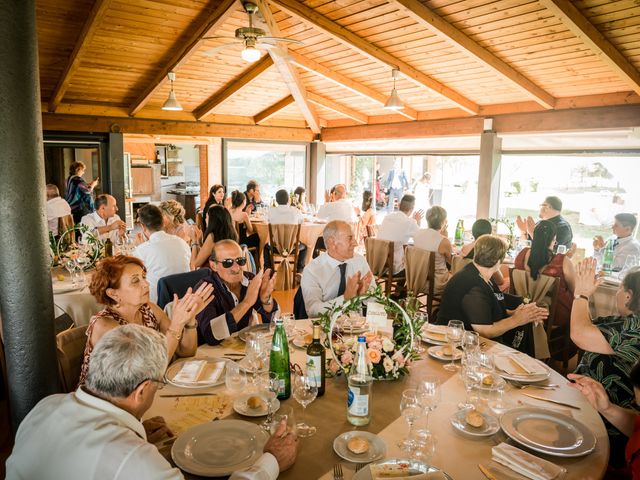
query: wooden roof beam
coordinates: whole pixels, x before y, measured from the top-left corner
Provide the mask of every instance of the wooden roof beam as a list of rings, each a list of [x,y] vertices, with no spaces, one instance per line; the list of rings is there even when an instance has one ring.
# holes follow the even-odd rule
[[[466,51],[470,55],[501,75],[545,108],[550,109],[554,108],[556,100],[553,96],[538,86],[511,66],[477,43],[461,31],[456,28],[418,0],[391,0],[391,2],[402,7],[401,9],[420,24],[425,26],[447,42]]]
[[[79,66],[82,57],[88,45],[91,41],[103,18],[112,0],[96,0],[78,36],[76,43],[59,80],[51,95],[48,107],[49,112],[55,112],[66,92],[72,77]]]
[[[136,114],[144,107],[151,97],[167,80],[167,74],[178,69],[182,65],[190,58],[200,45],[203,37],[217,30],[234,12],[234,7],[240,7],[239,0],[221,0],[218,5],[214,10],[195,30],[187,42],[179,42],[183,46],[170,60],[164,68],[158,73],[130,107],[129,112],[132,116]]]
[[[609,66],[638,94],[640,94],[640,73],[628,59],[590,22],[572,2],[567,0],[540,0],[540,3],[562,21],[565,26],[595,53]]]
[[[307,100],[306,90],[301,80],[295,67],[288,62],[288,51],[286,46],[282,45],[278,47],[269,49],[269,53],[275,64],[281,76],[288,88],[310,129],[317,134],[321,132],[321,125],[314,108]],[[265,22],[269,35],[273,37],[282,37],[280,30],[268,4],[265,0],[257,0],[256,2]]]
[[[292,95],[289,95],[255,115],[253,118],[255,124],[259,124],[267,120],[275,115],[283,109],[289,105],[295,102],[295,101]]]
[[[290,51],[288,53],[290,59],[295,65],[334,83],[335,84],[372,101],[380,105],[384,105],[387,100],[387,96],[377,91],[351,79],[327,67],[296,52]],[[413,109],[405,105],[403,109],[396,112],[412,120],[418,119],[418,113]]]
[[[250,68],[244,71],[238,76],[234,78],[197,108],[193,112],[196,119],[200,120],[212,112],[214,108],[229,98],[253,80],[263,73],[273,65],[273,61],[270,56],[266,55],[261,59],[253,64]]]
[[[288,13],[297,17],[303,21],[320,30],[333,38],[337,41],[351,48],[372,59],[393,69],[398,68],[401,74],[409,80],[418,85],[429,89],[452,102],[460,108],[472,114],[477,114],[479,108],[477,104],[450,88],[399,59],[319,13],[296,0],[269,0],[274,4]]]
[[[307,97],[310,102],[324,107],[332,111],[352,119],[362,124],[368,124],[368,116],[332,100],[312,92],[307,92]]]

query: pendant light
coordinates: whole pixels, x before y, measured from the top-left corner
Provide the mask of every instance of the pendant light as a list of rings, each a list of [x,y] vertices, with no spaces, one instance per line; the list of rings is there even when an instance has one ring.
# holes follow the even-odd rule
[[[399,69],[395,68],[392,71],[393,87],[389,97],[383,108],[391,110],[400,110],[404,108],[403,102],[402,101],[397,93],[395,84],[399,74]]]
[[[179,102],[177,101],[174,90],[173,85],[175,78],[175,72],[170,72],[166,75],[170,81],[171,85],[169,96],[162,107],[162,110],[171,111],[182,111],[183,109]]]
[[[261,54],[259,50],[255,46],[256,40],[248,37],[245,41],[245,48],[242,50],[241,55],[242,59],[248,62],[252,63],[257,61],[261,58]]]

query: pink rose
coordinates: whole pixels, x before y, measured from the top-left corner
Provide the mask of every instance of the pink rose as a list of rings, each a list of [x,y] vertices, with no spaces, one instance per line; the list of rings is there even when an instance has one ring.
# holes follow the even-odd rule
[[[385,357],[385,358],[383,361],[383,365],[385,372],[389,373],[392,369],[393,371],[394,364],[393,360],[391,358],[387,357]]]
[[[368,349],[367,350],[367,356],[369,360],[373,363],[379,363],[381,359],[381,355],[380,350],[370,348]]]
[[[340,370],[340,366],[339,365],[335,360],[336,359],[331,359],[329,363],[328,367],[331,373],[335,374]]]
[[[378,350],[379,352],[382,351],[382,342],[379,341],[381,340],[377,340],[373,341],[368,344],[368,348]]]
[[[367,343],[370,343],[378,339],[378,334],[377,334],[374,332],[368,332],[366,333],[365,334],[365,338]]]
[[[403,367],[405,363],[405,359],[403,354],[402,351],[397,351],[392,357],[393,361],[394,361],[400,366],[398,367]]]
[[[341,362],[344,364],[351,364],[353,360],[353,356],[351,352],[350,351],[346,351],[342,354],[341,358]]]

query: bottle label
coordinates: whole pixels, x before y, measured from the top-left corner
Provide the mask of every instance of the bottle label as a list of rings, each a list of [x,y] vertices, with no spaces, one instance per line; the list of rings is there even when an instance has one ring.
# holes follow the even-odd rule
[[[351,386],[348,386],[348,408],[349,414],[356,416],[367,416],[368,414],[369,395],[360,395],[360,388]]]
[[[307,375],[315,380],[317,386],[320,387],[322,383],[322,361],[320,356],[313,356],[307,355],[307,360],[306,364],[307,370]]]
[[[278,386],[277,395],[281,395],[285,393],[285,380],[281,378],[281,379],[278,380]]]

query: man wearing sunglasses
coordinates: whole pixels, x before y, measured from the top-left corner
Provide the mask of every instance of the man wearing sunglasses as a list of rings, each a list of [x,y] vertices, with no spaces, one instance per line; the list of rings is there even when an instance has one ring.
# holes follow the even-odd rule
[[[234,240],[221,240],[215,244],[209,262],[212,273],[201,281],[198,286],[204,281],[213,284],[215,297],[196,318],[198,322],[198,344],[206,343],[212,345],[216,345],[233,333],[249,326],[254,311],[260,316],[263,323],[270,323],[272,314],[277,308],[277,303],[272,298],[275,280],[275,275],[271,275],[271,270],[260,271],[255,275],[242,269],[247,262],[240,246]]]

